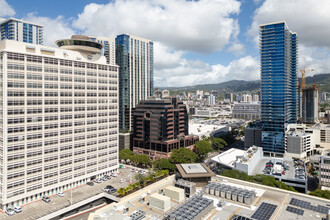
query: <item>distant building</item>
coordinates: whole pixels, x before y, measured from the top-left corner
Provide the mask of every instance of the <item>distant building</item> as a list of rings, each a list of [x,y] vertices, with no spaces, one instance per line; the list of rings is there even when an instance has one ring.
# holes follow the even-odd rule
[[[175,98],[166,98],[162,99],[156,99],[142,100],[135,110],[133,116],[133,151],[137,154],[146,154],[152,159],[169,158],[173,149],[177,149],[183,147],[193,147],[194,143],[200,139],[198,137],[189,135],[188,124],[188,116],[186,106]]]
[[[204,94],[203,90],[197,90],[196,93],[197,99],[202,99]]]
[[[259,102],[260,100],[259,99],[259,95],[258,94],[254,94],[253,97],[253,101],[255,102]]]
[[[318,113],[319,107],[319,86],[315,85],[312,85],[308,87],[303,89],[302,90],[302,122],[305,123],[309,124],[313,124],[318,122],[318,117],[319,111]]]
[[[128,34],[124,34],[116,36],[116,62],[119,66],[119,130],[126,132],[132,129],[132,109],[134,109],[140,100],[144,100],[153,94],[154,81],[153,80],[154,69],[153,42],[150,40],[140,37]]]
[[[165,89],[165,90],[162,91],[162,98],[165,98],[170,96],[170,92],[169,91]]]
[[[243,97],[242,102],[252,102],[252,96],[248,94],[244,94]]]
[[[210,170],[211,169],[205,165],[207,164],[201,163],[196,163],[192,164],[176,164],[176,166],[178,170],[179,176],[183,178],[184,180],[195,183],[197,187],[201,187],[207,185],[208,182],[211,181],[211,177],[216,175]]]
[[[106,57],[108,65],[109,64],[116,65],[116,53],[115,48],[116,50],[115,41],[115,37],[103,37],[89,36],[90,40],[93,41],[100,43],[104,46],[103,47],[101,51],[101,55],[103,55]]]
[[[252,146],[256,146],[261,147],[262,141],[262,128],[260,127],[254,126],[256,127],[246,127],[244,131],[244,145],[245,149],[246,149]]]
[[[1,36],[1,40],[5,40],[5,39],[18,41],[28,43],[34,44],[38,44],[42,45],[43,43],[43,26],[41,25],[22,20],[14,18],[10,18],[6,19],[0,18]]]
[[[235,103],[233,106],[232,113],[232,117],[234,118],[238,118],[250,120],[256,120],[260,119],[261,115],[261,107],[260,103],[248,103],[243,102],[239,103]]]
[[[211,94],[209,95],[208,96],[208,105],[210,106],[215,105],[215,96]]]

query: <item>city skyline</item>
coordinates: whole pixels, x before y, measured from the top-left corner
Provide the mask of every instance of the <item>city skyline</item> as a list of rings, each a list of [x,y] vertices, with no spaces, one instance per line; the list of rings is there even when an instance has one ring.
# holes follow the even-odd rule
[[[58,3],[50,5],[41,1],[33,1],[28,5],[22,1],[9,2],[1,1],[4,10],[0,14],[4,18],[10,16],[23,19],[44,25],[45,29],[44,45],[53,44],[56,39],[70,37],[73,33],[105,37],[125,33],[129,33],[149,39],[155,42],[155,87],[164,86],[180,86],[209,83],[215,83],[235,79],[255,80],[260,78],[257,38],[258,24],[285,20],[289,27],[299,32],[300,40],[299,67],[304,66],[315,69],[314,74],[327,72],[330,58],[328,38],[330,34],[325,27],[329,15],[320,12],[329,9],[330,5],[327,1],[320,1],[318,5],[310,1],[303,1],[288,3],[282,0],[274,1],[236,1],[232,0],[218,1],[195,1],[191,2],[181,1],[109,1],[98,0],[93,4],[89,1],[72,2],[63,4]],[[312,33],[317,30],[317,37]],[[285,6],[286,10],[278,10]],[[302,15],[306,19],[299,19]],[[106,19],[110,22],[102,22]]]

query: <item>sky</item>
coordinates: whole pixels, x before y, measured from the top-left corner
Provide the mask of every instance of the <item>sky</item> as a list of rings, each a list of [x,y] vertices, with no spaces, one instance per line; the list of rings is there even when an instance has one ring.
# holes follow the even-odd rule
[[[258,42],[259,24],[285,20],[290,30],[296,32],[298,36],[298,68],[314,69],[314,72],[307,72],[307,76],[323,73],[330,73],[330,0],[182,0],[58,0],[54,1],[46,0],[0,0],[0,17],[6,18],[13,17],[37,23],[44,25],[44,45],[54,46],[57,39],[69,38],[74,34],[82,34],[107,37],[124,33],[128,33],[146,38],[154,41],[154,75],[155,87],[174,87],[225,82],[231,80],[256,80],[260,78],[260,62]]]

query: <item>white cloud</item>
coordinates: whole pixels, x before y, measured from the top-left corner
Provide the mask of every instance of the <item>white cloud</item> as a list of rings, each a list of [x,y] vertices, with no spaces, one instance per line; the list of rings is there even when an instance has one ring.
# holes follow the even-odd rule
[[[306,76],[310,76],[315,74],[326,73],[330,73],[330,49],[328,48],[310,47],[306,47],[302,45],[299,49],[299,57],[298,64],[300,68],[313,69],[314,71],[312,72],[308,71],[306,72]],[[300,73],[299,76],[301,76]]]
[[[26,17],[22,19],[39,24],[43,25],[44,27],[43,35],[44,37],[44,45],[51,46],[56,46],[55,41],[60,39],[69,38],[74,34],[74,30],[70,27],[70,25],[69,21],[65,19],[61,16],[59,16],[54,19],[53,19],[46,17],[41,17],[39,16],[35,13],[29,13]]]
[[[142,36],[151,40],[161,42],[166,45],[177,50],[188,50],[200,52],[220,51],[229,43],[232,38],[236,38],[239,31],[239,27],[236,20],[230,16],[240,13],[240,2],[236,0],[203,0],[197,1],[175,0],[116,0],[105,5],[92,3],[85,6],[84,10],[73,23],[74,27],[82,30],[87,34],[106,36],[124,33],[131,33]]]
[[[285,20],[290,30],[297,32],[299,38],[299,42],[305,46],[310,46],[317,47],[321,46],[330,47],[330,30],[329,26],[330,16],[330,1],[328,0],[289,0],[267,0],[255,11],[252,26],[248,32],[257,42],[258,34],[258,29],[260,24]]]
[[[165,46],[160,45],[161,49],[159,50],[155,50],[155,85],[159,87],[166,86],[176,87],[200,84],[218,83],[236,79],[237,80],[256,80],[260,78],[259,71],[259,63],[257,59],[250,56],[246,56],[232,61],[229,65],[225,66],[220,64],[214,65],[209,65],[209,64],[199,60],[188,60],[184,58],[184,53],[175,51]],[[169,63],[169,65],[159,65],[164,60],[156,57],[174,57]]]
[[[227,51],[232,52],[236,55],[242,55],[245,51],[245,46],[243,44],[239,43],[233,43],[227,50]]]
[[[15,15],[16,12],[15,11],[5,0],[0,0],[0,17],[4,17],[11,16]]]

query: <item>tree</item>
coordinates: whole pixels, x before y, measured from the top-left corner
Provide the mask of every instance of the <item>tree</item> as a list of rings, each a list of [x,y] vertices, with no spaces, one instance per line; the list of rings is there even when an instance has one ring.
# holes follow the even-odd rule
[[[170,158],[169,161],[176,164],[179,163],[194,163],[198,157],[194,152],[186,148],[180,148],[178,149],[172,150],[172,153]]]
[[[171,171],[175,171],[176,169],[175,165],[172,163],[167,159],[157,159],[159,160],[155,160],[153,163],[153,165],[156,167],[154,168],[163,169],[161,170],[166,169]]]
[[[147,155],[141,154],[143,155],[135,155],[136,163],[141,165],[146,166],[150,164],[151,163],[150,159]]]
[[[140,183],[144,185],[145,185],[146,180],[145,176],[144,176],[140,173],[136,173],[134,177],[135,180]]]
[[[314,191],[309,193],[309,195],[315,196],[327,199],[330,199],[330,192],[329,190],[325,190],[317,189]]]
[[[227,142],[221,138],[219,138],[211,137],[211,142],[213,149],[218,150],[222,149],[223,148],[228,146]]]
[[[201,140],[203,141],[199,141],[195,143],[195,147],[197,150],[198,155],[202,158],[205,158],[208,154],[208,153],[213,151],[212,146],[211,148],[211,144],[210,142],[206,140]]]
[[[125,160],[129,159],[130,159],[130,161],[132,156],[133,158],[134,154],[130,149],[124,149],[119,152],[119,157],[121,160]]]

